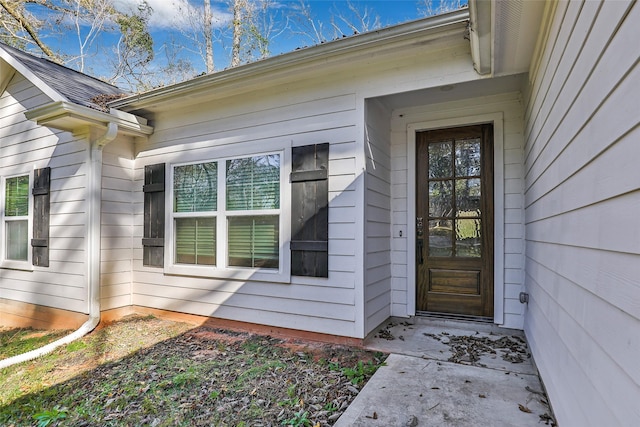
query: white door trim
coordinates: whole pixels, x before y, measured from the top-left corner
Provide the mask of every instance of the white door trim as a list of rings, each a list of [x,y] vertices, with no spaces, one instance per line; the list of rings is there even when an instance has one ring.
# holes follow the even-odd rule
[[[503,112],[492,113],[455,117],[444,119],[411,123],[407,125],[408,174],[407,191],[407,223],[409,229],[407,235],[407,248],[408,252],[407,263],[407,307],[409,316],[414,316],[416,312],[416,261],[415,252],[416,244],[415,238],[416,184],[416,164],[415,160],[416,148],[416,132],[422,131],[487,123],[493,123],[494,141],[494,323],[500,325],[504,323],[504,298],[505,294],[504,283],[504,137]]]

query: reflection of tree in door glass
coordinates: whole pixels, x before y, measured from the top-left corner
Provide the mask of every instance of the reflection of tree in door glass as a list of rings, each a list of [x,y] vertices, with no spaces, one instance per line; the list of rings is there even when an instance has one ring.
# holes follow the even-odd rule
[[[461,177],[480,176],[480,138],[464,140],[457,140],[455,143],[455,162],[456,176]]]
[[[481,253],[481,174],[480,138],[461,139],[431,142],[428,147],[429,227],[429,255],[441,257],[479,257]]]
[[[429,160],[429,178],[446,178],[451,177],[453,173],[452,168],[452,141],[443,142],[431,143],[428,150]]]

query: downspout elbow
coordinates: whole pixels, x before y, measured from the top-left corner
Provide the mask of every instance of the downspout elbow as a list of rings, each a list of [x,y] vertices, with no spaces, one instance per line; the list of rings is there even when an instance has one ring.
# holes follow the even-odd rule
[[[118,129],[119,129],[117,124],[113,122],[109,122],[107,125],[107,129],[103,135],[96,140],[94,144],[101,149],[106,145],[111,142],[116,138],[118,133]]]

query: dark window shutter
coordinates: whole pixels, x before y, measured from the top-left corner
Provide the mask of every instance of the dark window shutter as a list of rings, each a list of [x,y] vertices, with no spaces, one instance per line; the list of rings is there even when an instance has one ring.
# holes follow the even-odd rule
[[[50,212],[50,167],[40,169],[34,170],[33,189],[32,188],[33,202],[33,237],[31,241],[32,251],[32,262],[34,266],[49,267],[49,234]]]
[[[329,143],[292,148],[291,199],[292,203],[291,218],[292,222],[291,237],[291,274],[298,276],[328,277],[328,165]]]
[[[143,265],[155,267],[163,267],[164,263],[164,241],[165,219],[165,164],[145,165],[143,193],[144,193],[144,229],[142,242],[143,248]]]

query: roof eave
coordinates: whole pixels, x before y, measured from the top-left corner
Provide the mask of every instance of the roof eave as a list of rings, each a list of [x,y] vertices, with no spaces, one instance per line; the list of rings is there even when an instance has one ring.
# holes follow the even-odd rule
[[[110,123],[116,124],[120,132],[127,135],[145,137],[152,134],[154,129],[148,125],[146,119],[121,111],[113,110],[109,113],[96,110],[83,106],[64,101],[57,101],[26,111],[25,115],[27,119],[35,122],[39,125],[51,127],[58,129],[75,133],[87,128],[92,128],[107,129]]]
[[[318,59],[324,59],[364,49],[373,48],[395,41],[415,38],[416,36],[433,34],[437,38],[449,26],[469,21],[469,10],[465,8],[448,13],[406,23],[325,43],[276,56],[259,61],[203,76],[170,86],[160,88],[114,101],[108,104],[110,107],[128,111],[140,109],[155,103],[181,95],[205,90],[212,87],[248,78],[304,65]]]
[[[0,46],[0,58],[22,75],[44,93],[53,101],[67,101],[67,98],[62,94],[54,89],[37,76],[33,71],[26,66],[9,52],[4,49]]]

